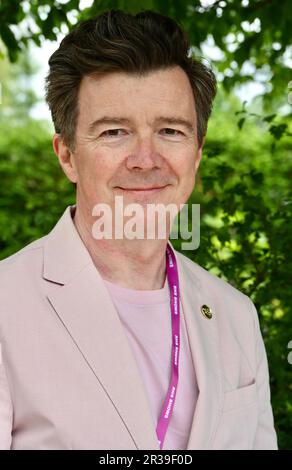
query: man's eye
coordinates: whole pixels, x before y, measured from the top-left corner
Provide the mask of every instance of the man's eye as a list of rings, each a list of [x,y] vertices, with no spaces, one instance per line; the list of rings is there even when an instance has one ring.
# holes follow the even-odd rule
[[[126,130],[122,129],[109,129],[107,130],[102,132],[100,136],[103,137],[109,137],[107,138],[116,137],[121,137],[127,134]],[[164,134],[164,135],[172,137],[173,136],[180,136],[184,134],[180,131],[175,129],[169,128],[165,128],[160,131]]]
[[[101,136],[104,137],[119,137],[123,135],[125,135],[125,131],[122,129],[110,129],[103,132],[102,132]]]
[[[182,135],[182,132],[178,130],[170,128],[165,128],[161,130],[164,135],[171,136],[177,136]]]

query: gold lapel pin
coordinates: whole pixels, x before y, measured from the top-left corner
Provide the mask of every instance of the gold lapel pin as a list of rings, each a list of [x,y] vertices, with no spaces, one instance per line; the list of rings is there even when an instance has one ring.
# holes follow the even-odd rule
[[[201,308],[201,312],[207,319],[211,319],[213,315],[212,310],[206,305],[202,305]]]

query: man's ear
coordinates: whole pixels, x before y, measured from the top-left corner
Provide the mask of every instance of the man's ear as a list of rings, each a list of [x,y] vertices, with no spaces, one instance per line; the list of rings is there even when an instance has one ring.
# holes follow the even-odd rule
[[[53,148],[55,153],[64,172],[67,177],[71,182],[76,183],[77,181],[77,174],[76,167],[74,159],[74,156],[72,152],[63,141],[60,134],[56,133],[53,138]]]
[[[205,142],[205,137],[204,137],[200,146],[197,150],[196,154],[195,163],[195,172],[197,173],[199,166],[201,161],[202,155],[203,146]]]

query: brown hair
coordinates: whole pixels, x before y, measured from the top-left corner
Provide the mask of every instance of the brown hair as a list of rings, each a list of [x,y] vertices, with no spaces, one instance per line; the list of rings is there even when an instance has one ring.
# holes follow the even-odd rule
[[[63,141],[69,148],[74,149],[75,133],[78,114],[78,94],[81,81],[84,76],[92,74],[118,71],[141,74],[177,65],[183,69],[189,78],[194,95],[197,117],[197,133],[199,145],[201,145],[207,129],[207,124],[212,108],[212,103],[216,93],[216,79],[210,68],[190,56],[190,45],[186,34],[173,19],[151,11],[143,11],[135,15],[128,14],[120,10],[110,10],[96,17],[79,23],[62,41],[59,47],[52,55],[49,60],[50,69],[46,79],[46,99],[50,109],[56,132],[61,134]]]

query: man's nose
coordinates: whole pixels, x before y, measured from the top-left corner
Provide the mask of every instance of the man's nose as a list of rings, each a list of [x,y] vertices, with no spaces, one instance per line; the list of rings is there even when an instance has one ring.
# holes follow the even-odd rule
[[[149,137],[142,137],[138,138],[135,145],[130,154],[127,158],[126,163],[128,169],[136,169],[147,170],[161,167],[161,157],[156,149],[152,138],[148,136]]]

